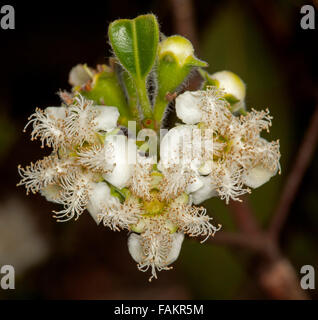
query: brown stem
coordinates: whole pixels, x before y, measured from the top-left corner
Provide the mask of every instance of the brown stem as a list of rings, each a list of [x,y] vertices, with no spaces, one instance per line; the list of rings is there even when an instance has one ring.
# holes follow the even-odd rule
[[[178,31],[178,34],[182,35],[189,39],[197,50],[197,34],[195,25],[194,10],[192,0],[169,0],[172,7],[173,19],[174,25],[174,29]]]
[[[305,300],[309,299],[309,298],[305,291],[301,289],[299,280],[296,273],[294,269],[288,260],[284,258],[280,258],[269,264],[263,264],[258,271],[258,280],[259,284],[267,294],[269,298],[273,299],[284,300]]]
[[[314,153],[314,151],[318,142],[318,104],[316,107],[308,128],[301,144],[294,163],[289,175],[288,176],[280,199],[277,207],[274,213],[269,232],[273,238],[277,238],[280,231],[284,224],[293,201],[297,192],[299,188],[303,177],[310,163]]]

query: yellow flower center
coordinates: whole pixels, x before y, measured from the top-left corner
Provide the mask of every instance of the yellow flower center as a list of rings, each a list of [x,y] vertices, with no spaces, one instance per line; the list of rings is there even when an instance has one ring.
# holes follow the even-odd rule
[[[149,201],[143,201],[143,209],[144,209],[146,213],[144,215],[148,216],[152,216],[162,214],[166,205],[167,204],[163,201],[160,201],[158,198],[158,191],[153,190],[151,193],[152,199]]]

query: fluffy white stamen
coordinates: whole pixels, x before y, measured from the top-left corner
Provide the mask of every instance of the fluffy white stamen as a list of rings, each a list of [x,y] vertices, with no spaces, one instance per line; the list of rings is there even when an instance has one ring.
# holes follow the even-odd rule
[[[51,147],[56,150],[58,147],[63,146],[65,142],[64,119],[67,113],[66,108],[62,107],[58,107],[54,108],[50,106],[48,109],[42,110],[38,108],[36,109],[34,114],[29,117],[29,121],[25,127],[24,132],[28,126],[32,125],[33,129],[31,133],[31,140],[35,140],[39,138],[42,144],[41,146],[43,149],[44,145]]]
[[[58,222],[62,222],[67,221],[75,217],[76,221],[85,209],[89,200],[89,196],[91,188],[91,181],[92,181],[90,176],[79,171],[74,171],[67,176],[62,178],[60,184],[62,188],[61,195],[59,201],[64,207],[64,209],[60,211],[53,211]]]
[[[203,242],[207,239],[212,235],[213,236],[222,227],[219,224],[218,227],[213,226],[210,222],[213,219],[207,215],[205,208],[201,207],[196,207],[185,204],[181,205],[180,204],[176,205],[172,204],[171,206],[170,219],[176,224],[177,224],[180,229],[187,234],[192,237],[205,236],[205,239],[201,242]]]
[[[89,148],[84,148],[77,152],[78,157],[77,162],[87,168],[95,172],[105,173],[110,172],[114,168],[115,164],[111,160],[114,149],[111,143],[106,143],[103,145],[95,145]]]
[[[48,156],[43,159],[31,164],[25,168],[22,168],[19,164],[18,171],[22,179],[17,185],[18,186],[24,185],[27,190],[27,195],[29,192],[36,193],[50,184],[57,182],[63,175],[67,174],[68,167],[68,163],[60,160],[59,161],[58,157],[53,155],[54,156]]]

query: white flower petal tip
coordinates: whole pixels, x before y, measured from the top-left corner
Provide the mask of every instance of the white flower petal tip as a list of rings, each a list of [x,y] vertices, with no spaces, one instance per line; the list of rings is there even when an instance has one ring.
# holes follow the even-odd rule
[[[97,111],[97,115],[93,121],[94,125],[94,129],[97,131],[108,131],[113,129],[117,126],[117,122],[120,115],[118,110],[116,107],[108,106],[93,106],[92,108]]]
[[[154,266],[158,268],[163,268],[171,264],[176,261],[180,253],[182,245],[184,238],[184,234],[180,232],[177,232],[171,235],[171,246],[168,254],[164,262],[164,263]],[[146,258],[144,253],[143,246],[143,240],[142,236],[135,233],[130,233],[128,240],[128,249],[130,254],[136,263],[142,264]],[[159,258],[154,260],[161,260]]]
[[[257,166],[257,167],[252,168],[248,173],[243,176],[243,183],[249,187],[254,188],[254,189],[259,187],[269,181],[271,177],[272,177],[277,173],[272,171],[261,166]]]
[[[53,107],[48,107],[45,109],[45,113],[46,113],[50,116],[57,120],[61,120],[65,118],[67,114],[66,108],[61,106],[57,107],[55,107],[51,106]]]
[[[196,124],[200,122],[202,117],[202,113],[200,107],[202,96],[201,92],[199,91],[194,92],[190,91],[187,91],[177,97],[176,100],[176,111],[178,118],[180,118],[184,123],[189,124]]]
[[[229,71],[221,71],[215,73],[211,75],[211,79],[217,80],[218,86],[218,88],[224,90],[226,94],[228,94],[232,95],[237,99],[241,101],[245,100],[246,91],[246,87],[244,83],[240,77],[234,73]]]
[[[85,84],[92,78],[91,75],[91,68],[90,70],[87,66],[80,64],[78,64],[72,68],[69,74],[69,83],[73,86],[81,86]]]
[[[96,183],[92,184],[92,189],[90,193],[89,200],[87,205],[87,209],[88,211],[98,225],[101,222],[100,215],[104,212],[106,208],[114,206],[118,206],[121,204],[120,203],[119,199],[111,195],[109,186],[104,182],[98,182],[100,183]]]
[[[162,168],[172,165],[190,165],[196,159],[193,159],[191,154],[189,154],[189,147],[191,151],[192,144],[195,144],[194,133],[198,126],[190,125],[180,125],[169,130],[167,134],[163,138],[160,144],[160,162],[159,167]]]
[[[217,196],[217,193],[215,187],[212,183],[210,178],[208,177],[200,177],[200,179],[202,183],[203,186],[199,189],[192,193],[191,196],[192,202],[196,205],[201,203],[215,196]]]
[[[195,177],[191,183],[187,186],[186,193],[192,193],[198,190],[203,187],[203,183],[202,179],[198,178],[200,177]]]
[[[51,184],[45,187],[40,190],[40,194],[45,197],[47,201],[57,203],[59,203],[58,199],[62,188],[59,185],[55,184]]]
[[[207,175],[211,173],[212,171],[213,165],[213,161],[209,160],[207,161],[206,161],[199,167],[198,172],[202,175]]]
[[[106,138],[106,141],[110,143],[113,148],[113,154],[109,162],[114,165],[114,169],[110,172],[104,173],[103,176],[104,179],[116,187],[121,189],[129,185],[129,182],[131,178],[136,160],[137,148],[134,140],[128,140],[126,136],[122,135],[111,135]]]
[[[167,258],[167,262],[166,260],[167,265],[169,265],[176,261],[178,259],[181,249],[184,238],[184,234],[180,232],[177,232],[172,235],[173,239],[173,240],[170,252]]]

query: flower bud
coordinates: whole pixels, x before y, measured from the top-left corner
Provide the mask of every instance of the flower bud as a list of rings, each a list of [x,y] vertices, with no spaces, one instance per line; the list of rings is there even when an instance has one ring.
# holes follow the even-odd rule
[[[200,73],[205,79],[203,87],[205,88],[210,85],[215,86],[220,89],[224,91],[224,97],[231,106],[231,111],[235,112],[241,109],[245,110],[245,104],[244,100],[246,95],[246,87],[243,81],[239,76],[234,73],[230,71],[223,71],[217,72],[211,75],[201,69]]]
[[[156,120],[161,121],[162,116],[164,113],[165,109],[169,102],[166,98],[167,93],[173,93],[178,90],[179,87],[190,73],[193,68],[198,67],[204,67],[208,65],[195,57],[193,47],[190,41],[180,36],[171,36],[162,41],[159,45],[159,61],[157,69],[158,91],[154,109],[154,113]]]
[[[204,62],[198,59],[194,55],[194,48],[189,40],[181,36],[176,35],[167,38],[159,44],[159,59],[163,59],[165,57],[170,56],[170,59],[174,59],[178,64],[181,67],[188,65],[200,67],[204,67],[208,65]]]
[[[226,98],[232,96],[233,96],[233,102],[234,100],[243,101],[245,98],[246,92],[246,88],[244,83],[240,77],[234,73],[229,71],[221,71],[215,73],[210,76],[211,79],[214,80],[217,87],[224,90],[226,94],[225,95]]]

